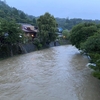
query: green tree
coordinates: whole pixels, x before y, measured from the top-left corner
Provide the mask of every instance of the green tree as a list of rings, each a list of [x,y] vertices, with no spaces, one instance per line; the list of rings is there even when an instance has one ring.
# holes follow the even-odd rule
[[[22,19],[26,19],[26,16],[24,12],[21,12],[20,15],[21,20]]]
[[[96,31],[97,33],[97,29],[98,30],[96,25],[92,23],[81,23],[83,24],[79,24],[75,26],[74,26],[70,33],[70,40],[72,44],[73,45],[74,45],[79,49],[80,49],[81,43],[85,42],[88,38],[89,37],[95,34]]]
[[[33,23],[36,24],[36,20],[37,19],[33,18]]]
[[[100,79],[100,25],[90,24],[84,24],[82,25],[83,24],[79,25],[73,28],[75,29],[71,31],[73,31],[73,33],[71,35],[71,39],[74,39],[70,41],[78,48],[85,52],[91,59],[90,61],[95,64],[95,66],[91,65],[89,66],[93,69],[94,69],[93,75],[98,78]]]
[[[63,30],[62,35],[63,33],[63,37],[66,39],[69,39],[70,34],[68,30],[66,29],[67,30]]]
[[[19,16],[19,13],[17,9],[13,7],[12,9],[12,13],[15,15]]]
[[[94,35],[89,37],[85,42],[81,44],[81,48],[84,52],[88,53],[92,53],[97,52],[95,53],[100,53],[100,32],[99,34],[98,33],[94,34]]]
[[[54,17],[55,16],[53,16],[48,13],[43,14],[45,15],[40,16],[40,18],[38,18],[37,23],[39,29],[38,36],[40,40],[40,42],[44,45],[46,45],[46,43],[50,43],[50,42],[55,40],[57,35],[56,36],[57,25],[56,21]]]
[[[95,52],[91,52],[93,53],[89,53],[90,59],[91,57],[91,62],[95,64],[95,66],[91,65],[90,64],[90,68],[91,68],[95,71],[91,72],[93,73],[93,76],[98,77],[96,78],[100,79],[100,54]]]
[[[20,37],[23,37],[23,33],[21,29],[20,30],[20,25],[19,25],[14,22],[9,22],[8,25],[8,29],[7,33],[8,31],[8,36],[6,41],[12,44],[16,43],[21,42],[23,38]]]
[[[5,45],[7,45],[9,47],[10,51],[10,55],[13,56],[12,47],[12,45],[19,45],[17,44],[23,42],[23,40],[24,36],[22,30],[20,29],[20,25],[16,24],[17,23],[10,21],[12,22],[9,22],[5,20],[0,20],[0,43],[1,45],[0,46]]]

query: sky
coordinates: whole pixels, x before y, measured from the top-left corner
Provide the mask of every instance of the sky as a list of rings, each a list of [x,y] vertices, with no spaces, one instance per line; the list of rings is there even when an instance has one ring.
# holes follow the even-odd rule
[[[18,10],[22,10],[23,11],[27,14],[32,15],[37,17],[38,16],[42,15],[46,12],[48,12],[52,15],[54,15],[54,17],[65,18],[75,18],[90,19],[99,19],[100,21],[100,0],[6,0],[7,4],[12,7],[16,7]]]

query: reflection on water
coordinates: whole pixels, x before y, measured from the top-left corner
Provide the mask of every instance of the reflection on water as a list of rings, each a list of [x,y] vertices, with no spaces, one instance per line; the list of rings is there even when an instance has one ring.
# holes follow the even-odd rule
[[[10,58],[2,61],[0,61],[0,100],[100,100],[100,81],[92,76],[90,69],[85,65],[88,63],[88,59],[84,56],[80,54],[78,50],[74,47],[70,45],[66,45],[68,46],[62,46],[54,48],[47,49],[40,51],[38,51],[15,57]]]

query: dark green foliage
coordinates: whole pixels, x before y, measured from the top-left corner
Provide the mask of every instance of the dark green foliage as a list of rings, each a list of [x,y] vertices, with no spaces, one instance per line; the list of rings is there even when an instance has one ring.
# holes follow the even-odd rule
[[[66,20],[66,18],[55,18],[58,25],[58,27],[63,27],[61,28],[65,29],[65,25],[64,27]]]
[[[33,17],[35,16],[25,14],[24,12],[19,10],[14,7],[12,7],[12,8],[8,6],[8,5],[1,1],[0,2],[0,18],[1,18],[5,19],[9,21],[13,20],[17,22],[18,23],[27,23],[37,26],[36,21],[36,17]],[[99,24],[100,22],[99,20],[85,20],[78,18],[68,19],[70,18],[55,18],[57,22],[58,26],[59,27],[63,27],[61,28],[71,30],[73,26],[78,25],[76,24],[88,22],[91,23],[91,22]]]
[[[85,42],[88,38],[89,37],[93,35],[94,35],[95,32],[97,32],[97,26],[95,24],[89,23],[81,23],[83,24],[79,24],[74,27],[73,28],[70,33],[70,40],[72,44],[73,45],[74,45],[79,49],[80,49],[81,43]]]
[[[10,56],[8,55],[13,56],[13,50],[14,52],[13,48],[19,44],[17,43],[22,43],[24,39],[24,36],[22,31],[20,27],[22,27],[18,24],[17,24],[13,21],[11,21],[9,22],[3,19],[0,19],[0,50],[2,54],[1,53],[0,57],[5,56],[3,57],[8,56]]]
[[[5,40],[4,41],[3,43],[5,44],[9,43],[9,44],[13,43],[11,44],[17,43],[22,41],[23,37],[23,33],[20,27],[20,25],[15,23],[16,22],[11,21],[9,22],[5,20],[0,20],[0,37]],[[7,35],[7,36],[4,35],[8,34]],[[21,35],[22,38],[20,38]]]
[[[61,28],[70,30],[76,25],[80,23],[93,23],[100,24],[100,20],[86,20],[79,18],[75,18],[71,19],[67,18],[56,18],[57,24],[58,22],[58,27],[63,27]]]
[[[44,45],[51,43],[50,42],[55,40],[57,35],[56,36],[57,24],[54,17],[48,13],[46,13],[42,16],[39,17],[41,18],[38,18],[37,22],[39,30],[38,35],[40,42]]]
[[[94,73],[93,71],[93,76],[98,78],[99,80],[100,78],[100,71],[95,71]]]
[[[72,44],[73,45],[74,45],[79,49],[80,49],[88,55],[91,59],[91,63],[93,63],[96,65],[94,66],[95,65],[90,65],[91,68],[94,69],[93,75],[98,78],[100,79],[100,24],[96,25],[97,24],[87,23],[83,23],[85,24],[80,24],[75,26],[71,31],[70,40]]]
[[[38,38],[34,38],[33,44],[36,45],[36,46],[38,50],[42,48],[42,44],[41,44],[39,39]]]
[[[70,35],[70,32],[67,30],[63,30],[62,35],[63,33],[63,38],[65,39],[69,39]]]
[[[0,58],[4,58],[9,56],[10,52],[8,46],[7,45],[4,45],[0,46]]]
[[[94,33],[96,34],[92,36],[87,39],[87,41],[81,44],[81,49],[86,52],[88,53],[97,52],[95,53],[100,53],[100,33],[98,34],[99,33]]]
[[[98,59],[100,59],[100,54],[99,54],[95,52],[91,52],[93,53],[88,53],[89,57],[90,56],[92,64],[93,63],[97,62]]]
[[[91,58],[91,62],[96,64],[96,66],[90,66],[90,68],[94,69],[93,76],[98,77],[96,78],[100,79],[100,54],[98,53],[93,52],[95,53],[90,53],[89,55]]]
[[[36,25],[36,21],[33,21],[33,17],[35,19],[32,15],[30,19],[30,16],[24,13],[24,12],[17,9],[13,7],[13,8],[10,7],[2,1],[0,1],[0,18],[5,19],[8,21],[14,21],[18,23],[27,23],[31,24]]]

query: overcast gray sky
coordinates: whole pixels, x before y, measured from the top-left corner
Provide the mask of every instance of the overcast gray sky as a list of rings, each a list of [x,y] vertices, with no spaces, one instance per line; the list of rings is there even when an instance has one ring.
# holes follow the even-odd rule
[[[37,16],[39,16],[45,13],[46,12],[48,12],[56,17],[65,18],[69,17],[70,18],[75,18],[90,19],[100,19],[100,0],[6,0],[7,4],[12,7],[16,7],[17,9],[21,10],[30,15]]]

